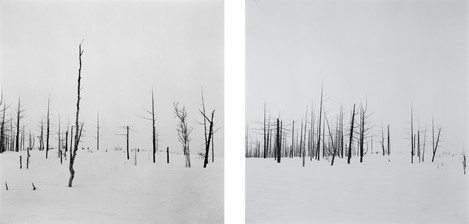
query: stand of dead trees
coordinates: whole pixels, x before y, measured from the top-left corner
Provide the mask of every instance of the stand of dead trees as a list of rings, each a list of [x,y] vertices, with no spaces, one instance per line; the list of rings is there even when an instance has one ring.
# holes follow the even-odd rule
[[[292,119],[287,123],[278,118],[272,120],[265,99],[264,101],[262,122],[254,122],[259,125],[258,129],[254,125],[246,124],[245,143],[245,158],[274,158],[277,163],[281,162],[282,158],[300,158],[304,168],[307,158],[318,161],[322,158],[329,161],[332,166],[340,158],[346,158],[346,162],[350,164],[353,157],[358,158],[360,163],[365,162],[365,155],[370,153],[380,154],[382,150],[382,156],[391,156],[391,124],[381,124],[381,132],[378,141],[380,149],[373,152],[373,130],[374,126],[370,118],[373,114],[369,112],[366,100],[364,104],[360,103],[358,107],[353,103],[348,125],[344,118],[344,109],[341,104],[339,114],[335,117],[329,115],[324,106],[325,99],[323,88],[321,84],[319,108],[309,110],[307,106],[305,116],[298,120]],[[424,162],[427,144],[427,126],[416,125],[413,105],[410,112],[410,135],[411,163],[415,162],[414,157],[418,156],[418,162]],[[431,132],[432,136],[432,163],[435,159],[441,142],[441,127],[436,127],[432,118]]]

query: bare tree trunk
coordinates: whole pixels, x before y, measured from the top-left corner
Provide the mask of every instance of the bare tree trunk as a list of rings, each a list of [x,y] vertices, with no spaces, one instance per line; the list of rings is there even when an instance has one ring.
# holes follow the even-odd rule
[[[127,160],[131,159],[130,158],[129,153],[129,126],[126,126],[126,144]]]
[[[390,154],[391,149],[390,136],[390,126],[388,123],[387,128],[387,145],[388,143],[387,151],[388,157]]]
[[[68,187],[72,187],[73,180],[75,175],[75,171],[73,167],[79,145],[79,143],[83,126],[83,123],[79,131],[79,126],[80,128],[79,120],[79,116],[80,102],[81,96],[80,98],[81,84],[81,78],[82,60],[81,58],[84,51],[81,48],[82,43],[80,43],[79,48],[79,62],[78,79],[77,96],[76,111],[76,115],[75,126],[76,124],[75,134],[73,154],[70,157],[70,164],[69,166],[70,176],[68,184]]]
[[[439,140],[440,139],[441,127],[439,127],[438,130],[437,138],[434,149],[433,150],[432,162],[434,162],[434,160],[438,146]]]
[[[209,126],[208,138],[206,144],[205,158],[204,163],[204,167],[205,169],[208,163],[209,152],[211,140],[212,140],[213,130],[213,122],[215,110],[213,110],[211,115],[211,119],[208,119],[203,113],[204,117],[204,121],[206,118],[209,122],[210,128]]]
[[[351,148],[352,149],[353,136],[354,122],[355,114],[356,116],[355,109],[355,105],[354,103],[353,109],[351,123],[350,132],[349,147],[348,152],[348,156],[347,163],[350,164],[351,156],[352,152]]]
[[[18,152],[20,147],[19,143],[20,135],[20,120],[22,116],[22,112],[23,112],[21,108],[20,97],[18,100],[18,104],[16,118],[16,146],[15,151]]]
[[[266,131],[267,127],[266,129],[266,103],[264,100],[264,113],[263,126],[263,130],[264,146],[263,144],[264,148],[264,159],[266,159],[267,155],[267,150],[268,138],[266,134],[267,134]]]
[[[49,112],[50,106],[50,95],[48,98],[48,107],[47,111],[46,126],[46,159],[48,158],[49,142],[50,125],[50,116]]]
[[[276,156],[277,154],[277,162],[280,163],[281,161],[281,150],[280,133],[280,123],[278,117],[277,120],[277,134],[276,138],[277,137],[276,141],[277,151]]]
[[[3,103],[3,91],[2,93],[2,101],[3,105],[2,116],[2,120],[0,130],[0,151],[2,154],[5,150],[6,152],[5,141],[5,119],[6,105],[7,104]]]
[[[422,156],[422,162],[424,162],[425,150],[426,142],[427,126],[425,126],[424,137],[423,143]]]
[[[323,105],[322,107],[323,101],[323,84],[321,84],[321,89],[320,106],[319,116],[318,127],[318,131],[317,148],[317,155],[316,155],[318,162],[320,159],[320,150],[321,132],[321,125],[322,115],[322,111]]]
[[[167,147],[167,163],[168,165],[170,161],[169,152],[169,147]]]
[[[156,163],[156,134],[155,117],[154,99],[154,95],[153,90],[152,88],[152,130],[153,136],[152,134],[153,151],[153,163]]]
[[[414,149],[414,141],[413,126],[413,107],[411,104],[411,163],[413,163]]]
[[[64,156],[66,161],[66,159],[68,148],[68,127],[67,130],[65,134],[66,135],[65,138],[65,151]]]

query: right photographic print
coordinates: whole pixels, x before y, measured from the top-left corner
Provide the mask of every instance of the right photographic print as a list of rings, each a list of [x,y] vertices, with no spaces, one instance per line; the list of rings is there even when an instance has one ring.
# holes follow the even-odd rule
[[[246,180],[246,223],[437,223],[469,223],[469,179],[466,169],[468,150],[468,2],[464,0],[270,0],[246,0],[246,130],[245,134]]]

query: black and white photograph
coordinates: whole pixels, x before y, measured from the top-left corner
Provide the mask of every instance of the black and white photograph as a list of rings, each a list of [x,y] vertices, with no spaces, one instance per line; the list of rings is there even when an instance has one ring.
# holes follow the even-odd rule
[[[469,180],[466,171],[468,144],[468,3],[463,0],[310,0],[246,0],[246,126],[245,130],[246,223],[422,223],[469,223],[468,187]]]
[[[0,165],[0,223],[214,223],[224,223],[224,4],[222,0],[149,0],[131,1],[27,0],[23,1],[1,0],[0,5]]]

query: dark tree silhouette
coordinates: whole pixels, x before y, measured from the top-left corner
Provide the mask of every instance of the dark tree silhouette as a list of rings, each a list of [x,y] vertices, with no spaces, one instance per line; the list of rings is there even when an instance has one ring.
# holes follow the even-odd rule
[[[18,100],[18,104],[16,114],[16,138],[15,151],[18,152],[20,148],[20,141],[19,143],[20,137],[20,127],[21,129],[20,122],[23,117],[24,119],[24,114],[23,116],[24,111],[22,108],[21,101],[20,97]]]
[[[82,41],[79,45],[79,62],[78,77],[77,96],[76,110],[75,125],[75,133],[74,144],[73,153],[70,157],[70,162],[69,166],[70,176],[68,184],[68,187],[72,187],[73,180],[75,175],[75,171],[73,167],[79,145],[81,134],[83,127],[83,122],[80,129],[79,118],[80,103],[81,95],[80,97],[81,85],[81,79],[82,59],[82,55],[84,52],[84,50],[82,50]]]
[[[351,114],[350,134],[349,139],[348,156],[347,163],[350,164],[351,157],[352,151],[351,151],[353,139],[354,120],[355,118],[356,113],[355,110],[355,103],[353,106],[352,116]]]
[[[49,142],[50,126],[50,97],[49,95],[48,100],[47,112],[46,125],[46,159],[48,158]]]

